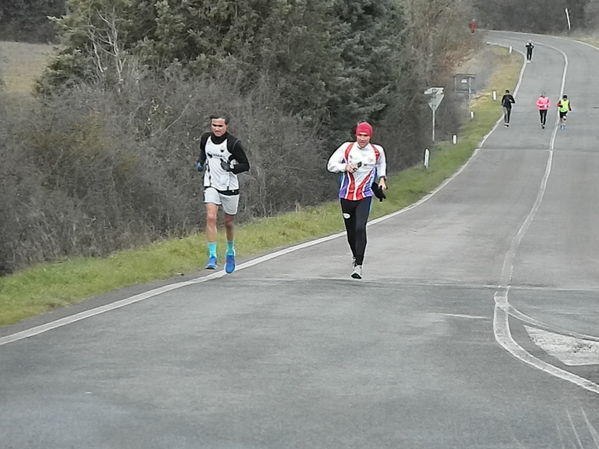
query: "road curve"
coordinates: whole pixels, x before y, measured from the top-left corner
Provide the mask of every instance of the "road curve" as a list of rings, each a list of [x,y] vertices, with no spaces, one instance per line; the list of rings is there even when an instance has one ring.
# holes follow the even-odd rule
[[[178,448],[311,448],[404,448],[408,449],[541,448],[599,448],[599,209],[595,205],[599,192],[599,86],[595,81],[599,68],[599,50],[578,42],[539,35],[489,32],[486,40],[522,52],[528,39],[536,45],[532,62],[523,66],[510,128],[495,127],[460,174],[419,204],[371,224],[363,281],[349,279],[350,258],[344,236],[337,236],[242,264],[232,276],[217,275],[136,291],[98,309],[82,310],[35,328],[0,335],[0,423],[2,448]],[[554,104],[563,92],[573,100],[566,130],[558,130],[554,106],[545,129],[539,127],[534,101],[544,91]]]

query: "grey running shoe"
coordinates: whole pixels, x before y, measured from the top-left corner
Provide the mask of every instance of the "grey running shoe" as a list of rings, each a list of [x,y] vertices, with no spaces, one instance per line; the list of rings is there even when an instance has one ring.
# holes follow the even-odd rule
[[[355,279],[361,279],[362,277],[362,265],[355,265],[353,270],[351,274],[351,277]]]

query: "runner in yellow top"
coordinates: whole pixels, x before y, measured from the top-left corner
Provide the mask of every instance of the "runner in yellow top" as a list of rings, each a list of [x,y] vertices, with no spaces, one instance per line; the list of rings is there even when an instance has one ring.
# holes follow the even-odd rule
[[[566,116],[568,112],[572,110],[570,102],[567,95],[564,94],[561,99],[557,102],[557,106],[559,111],[560,123],[560,129],[565,129]]]

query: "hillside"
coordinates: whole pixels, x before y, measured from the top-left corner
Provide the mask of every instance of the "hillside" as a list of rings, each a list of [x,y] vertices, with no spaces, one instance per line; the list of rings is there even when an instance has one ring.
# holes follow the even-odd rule
[[[34,44],[4,41],[0,41],[0,77],[2,78],[6,92],[16,94],[26,94],[31,93],[35,80],[42,72],[50,57],[56,50],[55,46],[43,44]]]

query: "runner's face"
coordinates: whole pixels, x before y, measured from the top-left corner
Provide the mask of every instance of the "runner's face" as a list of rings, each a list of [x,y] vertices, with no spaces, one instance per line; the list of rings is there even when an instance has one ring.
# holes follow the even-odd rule
[[[224,119],[219,118],[217,119],[212,119],[211,122],[211,130],[215,136],[219,137],[223,135],[227,132],[227,124],[226,124]]]
[[[364,133],[358,133],[356,136],[357,142],[359,146],[359,147],[363,148],[364,147],[368,144],[370,140],[370,136],[368,134]]]

